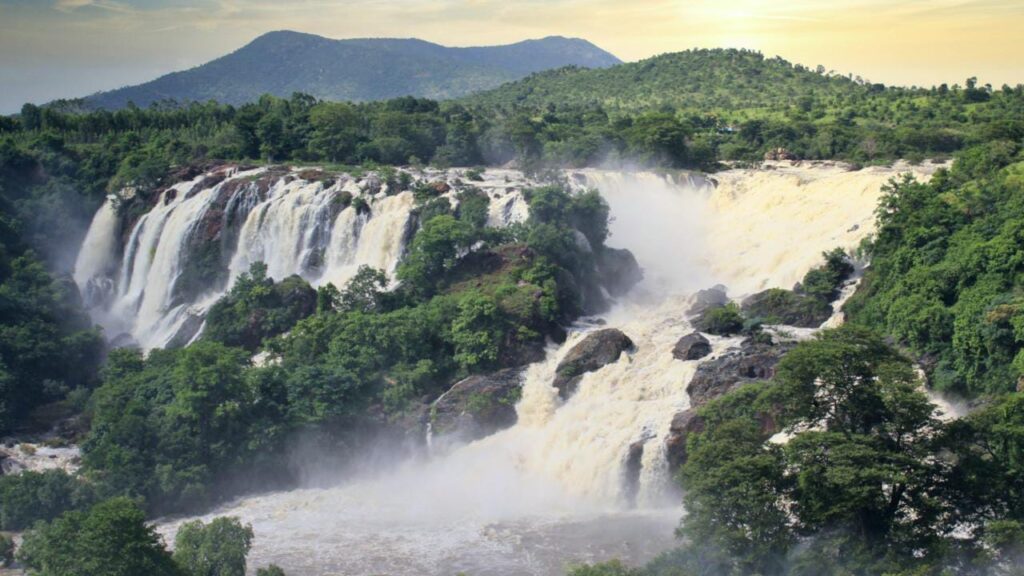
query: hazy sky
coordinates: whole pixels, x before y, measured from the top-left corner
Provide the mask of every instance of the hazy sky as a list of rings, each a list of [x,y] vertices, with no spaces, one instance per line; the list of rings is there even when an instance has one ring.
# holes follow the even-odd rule
[[[448,45],[498,44],[549,35],[582,36],[627,61],[694,47],[746,47],[810,66],[820,65],[888,84],[921,85],[961,82],[972,74],[994,85],[1024,83],[1024,0],[366,0],[331,1],[319,0],[0,0],[0,112],[13,112],[25,101],[43,102],[60,97],[73,97],[145,81],[167,72],[197,65],[240,47],[264,31],[291,29],[333,37],[417,37]]]

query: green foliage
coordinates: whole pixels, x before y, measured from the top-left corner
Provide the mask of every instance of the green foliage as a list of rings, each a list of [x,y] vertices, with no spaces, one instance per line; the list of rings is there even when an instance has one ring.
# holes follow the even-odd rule
[[[173,560],[185,572],[192,576],[246,576],[246,557],[252,545],[253,533],[251,526],[243,526],[236,517],[219,517],[206,524],[199,520],[188,522],[182,525],[176,533]]]
[[[256,573],[256,576],[285,576],[285,572],[277,565],[272,564],[264,568],[259,568]]]
[[[0,530],[20,531],[30,527],[37,521],[49,521],[69,510],[84,508],[93,502],[93,498],[90,487],[79,479],[60,470],[49,470],[41,472],[27,471],[17,474],[0,477]]]
[[[144,497],[150,510],[193,509],[210,504],[217,496],[214,486],[230,468],[252,464],[253,455],[261,451],[272,452],[277,440],[273,423],[275,401],[263,395],[274,392],[249,383],[248,359],[244,351],[205,340],[181,350],[154,350],[144,360],[138,351],[117,350],[112,353],[105,371],[104,383],[95,393],[93,425],[83,446],[83,466],[88,477],[94,480],[102,494]]]
[[[411,293],[421,298],[428,298],[439,290],[446,275],[455,267],[459,257],[477,241],[479,236],[471,224],[456,219],[449,215],[439,215],[425,222],[414,238],[401,265],[397,271],[397,277]]]
[[[116,498],[98,504],[87,511],[71,511],[48,524],[41,523],[25,534],[24,541],[17,554],[19,560],[29,567],[32,573],[41,576],[134,576],[141,574],[160,576],[181,576],[181,572],[165,549],[154,529],[145,523],[144,512],[128,499]]]
[[[5,534],[0,534],[0,567],[7,567],[15,560],[15,544],[13,538]]]
[[[204,337],[220,342],[228,346],[239,346],[251,351],[257,349],[265,339],[285,332],[301,319],[314,313],[317,299],[315,291],[301,277],[294,275],[276,283],[266,275],[267,267],[260,261],[252,264],[248,273],[241,274],[236,280],[230,291],[212,306],[207,315]]]
[[[893,335],[916,354],[930,356],[926,366],[935,387],[968,395],[1005,392],[1014,389],[1024,364],[1015,360],[1024,348],[1024,322],[1021,318],[1021,275],[1024,252],[1020,251],[1024,221],[1019,216],[1024,205],[1024,167],[1016,144],[998,140],[961,153],[951,170],[938,172],[927,185],[905,179],[891,182],[878,210],[879,232],[868,248],[872,262],[861,288],[844,308],[852,320]]]
[[[654,562],[647,570],[675,568],[705,573],[817,574],[823,563],[844,574],[912,573],[936,574],[969,558],[980,574],[1015,560],[1019,552],[1018,523],[1023,512],[1020,486],[1021,394],[963,420],[944,425],[933,416],[934,408],[920,390],[912,364],[868,330],[848,325],[803,342],[782,359],[773,382],[750,384],[709,403],[700,410],[705,427],[688,438],[687,461],[681,471],[687,515],[679,530],[688,538],[683,550]],[[770,436],[781,429],[791,436],[783,445],[767,441]],[[954,534],[955,525],[977,526],[970,536]]]
[[[33,409],[45,403],[59,399],[73,388],[94,386],[103,345],[100,333],[90,327],[90,322],[80,309],[75,286],[55,280],[31,252],[12,259],[5,258],[4,246],[0,245],[0,337],[0,431],[8,432]]]
[[[822,254],[826,260],[824,265],[810,270],[804,277],[800,287],[802,293],[828,303],[836,299],[841,285],[854,271],[854,267],[849,261],[844,251],[840,247]]]
[[[623,565],[619,560],[613,560],[608,562],[598,564],[577,566],[572,568],[568,571],[569,576],[639,576],[641,572]]]
[[[722,306],[712,308],[705,312],[698,320],[695,326],[699,331],[711,334],[725,336],[733,335],[739,333],[744,329],[745,321],[740,307],[734,303],[730,302]]]

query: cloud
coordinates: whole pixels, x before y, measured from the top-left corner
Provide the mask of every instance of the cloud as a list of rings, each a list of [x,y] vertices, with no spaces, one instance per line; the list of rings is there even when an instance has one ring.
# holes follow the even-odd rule
[[[57,0],[54,6],[58,11],[65,12],[73,12],[85,8],[94,8],[111,12],[120,13],[128,13],[132,12],[130,7],[122,3],[111,0]]]

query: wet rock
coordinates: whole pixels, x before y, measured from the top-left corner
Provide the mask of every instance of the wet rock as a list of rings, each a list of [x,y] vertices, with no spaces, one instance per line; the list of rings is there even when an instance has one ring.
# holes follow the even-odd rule
[[[791,161],[800,159],[797,155],[782,147],[778,147],[767,151],[764,155],[764,161],[784,161],[789,160]]]
[[[633,350],[634,345],[630,338],[618,329],[608,328],[590,333],[580,342],[574,346],[558,365],[553,385],[558,389],[560,397],[564,399],[572,395],[583,375],[588,372],[594,371],[606,365],[617,361],[623,351]]]
[[[484,375],[474,375],[459,381],[433,403],[430,414],[431,431],[435,441],[435,447],[444,448],[474,441],[514,425],[517,419],[515,408],[521,393],[521,368],[511,368]]]
[[[757,318],[768,324],[780,324],[797,327],[816,328],[822,325],[833,313],[832,306],[822,299],[788,290],[774,288],[752,295],[744,300],[741,307],[745,315],[751,318]]]
[[[644,438],[631,444],[628,449],[624,467],[624,487],[625,497],[631,508],[636,506],[636,501],[640,486],[640,477],[642,472],[644,448],[648,438]]]
[[[187,316],[166,344],[164,348],[180,348],[185,346],[192,341],[202,328],[204,319],[202,315],[191,309],[186,312]]]
[[[695,409],[687,409],[676,414],[672,420],[666,442],[666,456],[669,466],[669,470],[674,473],[681,466],[686,463],[688,456],[686,450],[687,440],[691,434],[703,432],[705,424],[704,419],[697,414]]]
[[[598,269],[602,283],[611,296],[618,297],[625,294],[643,279],[643,272],[634,255],[628,250],[624,249],[604,248],[601,252],[598,259]]]
[[[123,332],[114,337],[110,342],[108,346],[112,349],[121,348],[140,348],[139,344],[130,333]]]
[[[737,350],[730,351],[715,359],[702,363],[697,369],[687,388],[692,408],[697,408],[716,398],[729,392],[748,382],[773,378],[775,374],[775,367],[784,355],[796,345],[792,343],[782,343],[774,344],[758,343],[748,339],[743,342]]]
[[[698,291],[694,297],[694,302],[686,313],[690,317],[699,316],[711,309],[723,306],[729,302],[727,294],[727,288],[722,285],[717,285],[710,288]]]
[[[699,333],[694,332],[679,339],[673,348],[672,353],[674,358],[685,361],[692,360],[696,360],[707,356],[711,351],[711,346],[709,340]]]

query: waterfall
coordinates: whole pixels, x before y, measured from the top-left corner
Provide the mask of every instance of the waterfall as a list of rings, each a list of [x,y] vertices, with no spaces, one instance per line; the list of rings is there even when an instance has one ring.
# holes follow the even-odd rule
[[[101,305],[112,295],[116,275],[119,244],[117,235],[119,222],[114,197],[106,199],[97,212],[83,242],[72,276],[82,292],[83,302],[90,307]]]
[[[204,313],[231,285],[234,279],[259,260],[267,264],[269,276],[278,280],[296,273],[315,285],[331,282],[342,286],[362,264],[393,272],[404,250],[414,219],[415,203],[411,193],[369,195],[367,182],[341,178],[330,184],[260,169],[240,172],[230,169],[175,184],[160,194],[151,208],[129,227],[123,249],[119,249],[122,221],[111,198],[96,213],[78,256],[74,276],[94,317],[112,339],[124,333],[145,349],[189,342],[199,331]],[[369,206],[362,214],[346,202],[361,196]]]
[[[355,479],[333,488],[296,490],[245,498],[207,516],[233,514],[252,524],[257,538],[250,558],[255,565],[275,562],[296,573],[481,574],[563,574],[566,562],[593,562],[615,557],[639,563],[670,547],[682,511],[672,487],[664,446],[673,415],[689,406],[686,386],[699,365],[737,345],[740,339],[710,337],[713,352],[705,360],[681,362],[670,355],[674,341],[693,330],[685,317],[693,291],[723,281],[735,297],[771,286],[788,288],[821,259],[821,252],[836,247],[853,248],[872,232],[876,205],[886,180],[905,170],[927,178],[932,167],[899,166],[849,171],[839,165],[780,165],[771,170],[730,170],[707,177],[694,174],[626,174],[592,169],[569,173],[574,188],[597,187],[611,206],[610,245],[631,249],[646,272],[644,282],[600,324],[617,327],[633,340],[636,350],[583,377],[574,395],[563,402],[551,384],[559,361],[595,324],[575,325],[564,345],[551,347],[544,361],[527,366],[515,426],[436,458],[413,462],[370,479]],[[526,217],[516,206],[522,196],[508,185],[511,175],[502,173],[480,187],[490,195],[492,224]],[[331,243],[351,249],[368,231],[353,212],[343,211]],[[178,521],[161,525],[161,533],[173,534]],[[351,264],[345,259],[328,265],[339,269]]]
[[[670,479],[665,446],[673,416],[690,405],[685,388],[701,361],[678,362],[670,352],[675,341],[692,330],[685,314],[694,291],[722,282],[734,298],[770,287],[789,288],[831,248],[853,249],[871,233],[882,185],[899,172],[912,171],[925,178],[933,167],[876,167],[853,171],[834,164],[802,165],[783,163],[769,169],[724,171],[711,176],[683,172],[633,173],[589,169],[566,173],[573,188],[597,188],[611,208],[609,246],[631,249],[645,271],[645,281],[603,318],[603,324],[621,329],[636,345],[616,361],[583,377],[572,397],[562,401],[552,384],[557,364],[595,325],[592,321],[573,327],[565,344],[550,349],[545,360],[525,368],[517,425],[437,458],[413,463],[376,478],[327,489],[306,489],[249,498],[215,513],[239,515],[257,531],[253,563],[275,562],[298,573],[559,573],[565,560],[592,561],[614,556],[640,561],[669,546],[680,512]],[[205,311],[255,261],[264,261],[275,280],[296,273],[315,285],[346,283],[363,264],[394,273],[416,224],[416,202],[411,192],[385,191],[369,177],[314,177],[300,170],[223,168],[168,187],[138,217],[139,200],[110,198],[96,214],[78,256],[74,276],[93,315],[111,337],[125,333],[145,348],[185,343],[199,332]],[[531,183],[514,170],[490,170],[475,185],[489,197],[488,224],[496,227],[526,220],[529,212],[522,190]],[[713,338],[711,359],[737,345],[739,339]],[[458,173],[424,170],[417,179],[455,181]],[[575,532],[586,533],[585,542],[572,539]]]

